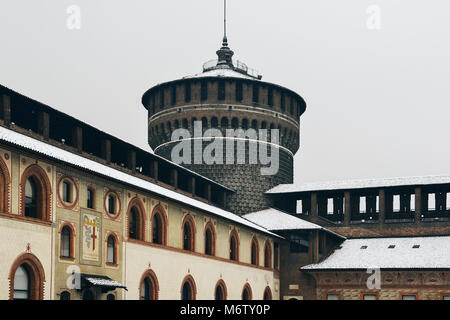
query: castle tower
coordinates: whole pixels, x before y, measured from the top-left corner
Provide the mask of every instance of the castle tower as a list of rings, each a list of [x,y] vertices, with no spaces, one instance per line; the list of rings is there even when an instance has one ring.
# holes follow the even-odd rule
[[[171,160],[171,151],[178,141],[171,141],[172,134],[175,129],[183,128],[188,130],[194,138],[194,121],[201,121],[203,131],[213,128],[218,129],[226,136],[226,129],[279,129],[279,143],[275,144],[279,154],[279,171],[274,175],[261,175],[261,167],[268,167],[261,164],[250,164],[248,160],[249,144],[245,145],[247,159],[245,164],[226,164],[226,153],[224,141],[223,164],[196,164],[192,162],[183,166],[220,183],[235,191],[226,201],[226,208],[239,215],[270,207],[269,199],[264,196],[264,192],[279,184],[288,184],[293,182],[293,166],[294,156],[299,147],[299,121],[306,108],[306,104],[300,95],[282,86],[262,81],[262,76],[239,61],[233,61],[233,51],[229,48],[226,33],[221,47],[217,52],[218,59],[203,64],[203,73],[160,84],[148,90],[142,97],[142,103],[148,111],[148,142],[156,154]],[[212,142],[203,140],[203,148]],[[192,150],[192,159],[195,152],[201,152],[201,150]],[[192,139],[192,148],[194,148],[194,139]]]

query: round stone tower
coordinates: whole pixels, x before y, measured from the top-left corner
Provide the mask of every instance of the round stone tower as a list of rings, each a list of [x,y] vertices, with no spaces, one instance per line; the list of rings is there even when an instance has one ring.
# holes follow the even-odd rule
[[[142,103],[148,111],[148,140],[155,153],[171,160],[172,149],[181,142],[172,140],[172,134],[175,129],[187,129],[192,137],[184,140],[190,142],[192,147],[192,161],[181,165],[226,186],[235,191],[226,200],[227,209],[240,215],[270,207],[270,201],[264,196],[264,192],[279,184],[288,184],[293,182],[293,164],[294,156],[299,147],[299,121],[306,108],[305,102],[300,95],[282,86],[262,81],[262,76],[239,61],[232,61],[233,52],[228,46],[226,35],[221,48],[217,51],[218,59],[210,61],[204,64],[202,73],[158,85],[148,90],[142,97]],[[253,129],[257,132],[268,131],[268,140],[258,134],[256,138],[257,144],[267,148],[271,156],[270,148],[275,148],[278,153],[279,165],[276,174],[262,175],[261,169],[269,166],[259,161],[255,164],[249,161],[249,152],[256,152],[250,144],[256,140],[250,136],[244,139],[227,137],[227,129]],[[194,162],[194,155],[201,153],[211,143],[211,139],[194,137],[194,124],[201,122],[203,133],[209,129],[219,129],[223,136],[223,162],[210,164]],[[242,149],[238,149],[238,141],[244,141],[245,163],[227,164],[226,156],[230,154],[230,149],[226,149],[227,142],[235,142],[234,155],[242,154]],[[279,136],[278,141],[271,139],[276,137],[276,133],[270,130],[278,130]]]

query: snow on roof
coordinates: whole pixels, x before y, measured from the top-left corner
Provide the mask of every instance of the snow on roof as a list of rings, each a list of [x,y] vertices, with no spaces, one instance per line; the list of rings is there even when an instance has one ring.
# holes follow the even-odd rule
[[[271,231],[294,230],[323,230],[334,234],[335,233],[318,225],[296,217],[273,208],[263,210],[247,214],[242,217],[246,219],[267,229]],[[342,236],[336,234],[338,236],[342,238]]]
[[[230,212],[184,195],[118,170],[62,149],[25,135],[0,126],[0,141],[4,141],[44,155],[56,160],[58,160],[89,171],[148,191],[171,199],[210,213],[223,218],[270,235],[280,237],[259,226]]]
[[[254,80],[258,80],[258,79],[233,70],[228,68],[216,68],[218,69],[214,69],[198,74],[196,74],[191,76],[183,77],[186,78],[194,78],[213,77],[228,77],[241,78]]]
[[[323,182],[318,182],[299,184],[282,184],[277,186],[266,192],[268,194],[303,192],[313,191],[332,190],[357,189],[368,188],[388,187],[421,185],[442,184],[450,183],[450,175],[443,175],[439,176],[408,177],[385,178],[381,179],[351,180]]]
[[[330,256],[323,261],[317,264],[313,264],[303,267],[302,270],[313,270],[366,269],[370,268],[393,269],[450,269],[450,236],[436,236],[434,237],[417,237],[395,238],[377,238],[349,239],[344,241],[340,249],[336,249]]]

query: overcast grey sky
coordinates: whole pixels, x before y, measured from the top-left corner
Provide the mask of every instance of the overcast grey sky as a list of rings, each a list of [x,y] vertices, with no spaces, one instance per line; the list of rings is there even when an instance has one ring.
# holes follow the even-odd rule
[[[296,156],[295,181],[310,181],[438,174],[450,174],[450,41],[450,2],[445,0],[271,0],[228,0],[228,39],[236,58],[259,70],[264,80],[285,86],[301,94],[307,103],[307,109],[301,120],[301,147]],[[0,0],[0,83],[147,150],[147,126],[146,111],[140,102],[143,92],[156,84],[201,72],[202,63],[214,58],[222,37],[222,0]],[[81,30],[67,29],[67,7],[77,4],[81,10]],[[372,4],[380,7],[381,29],[367,28],[368,9]]]

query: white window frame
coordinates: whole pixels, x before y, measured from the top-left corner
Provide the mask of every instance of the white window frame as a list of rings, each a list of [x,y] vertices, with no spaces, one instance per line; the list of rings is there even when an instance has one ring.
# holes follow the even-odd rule
[[[446,195],[446,210],[450,210],[450,192],[447,192]]]
[[[334,214],[334,199],[332,198],[328,198],[327,203],[327,214],[331,215]]]
[[[410,199],[410,209],[411,213],[413,211],[415,211],[415,194],[411,194]]]
[[[434,193],[428,193],[428,198],[427,205],[428,211],[435,211],[436,209],[436,194]]]
[[[359,199],[359,212],[362,213],[366,213],[367,211],[367,200],[366,196],[360,196]]]
[[[303,200],[297,200],[296,209],[296,213],[298,214],[302,214],[303,212]]]
[[[400,212],[400,195],[393,195],[393,202],[392,204],[393,212]]]

